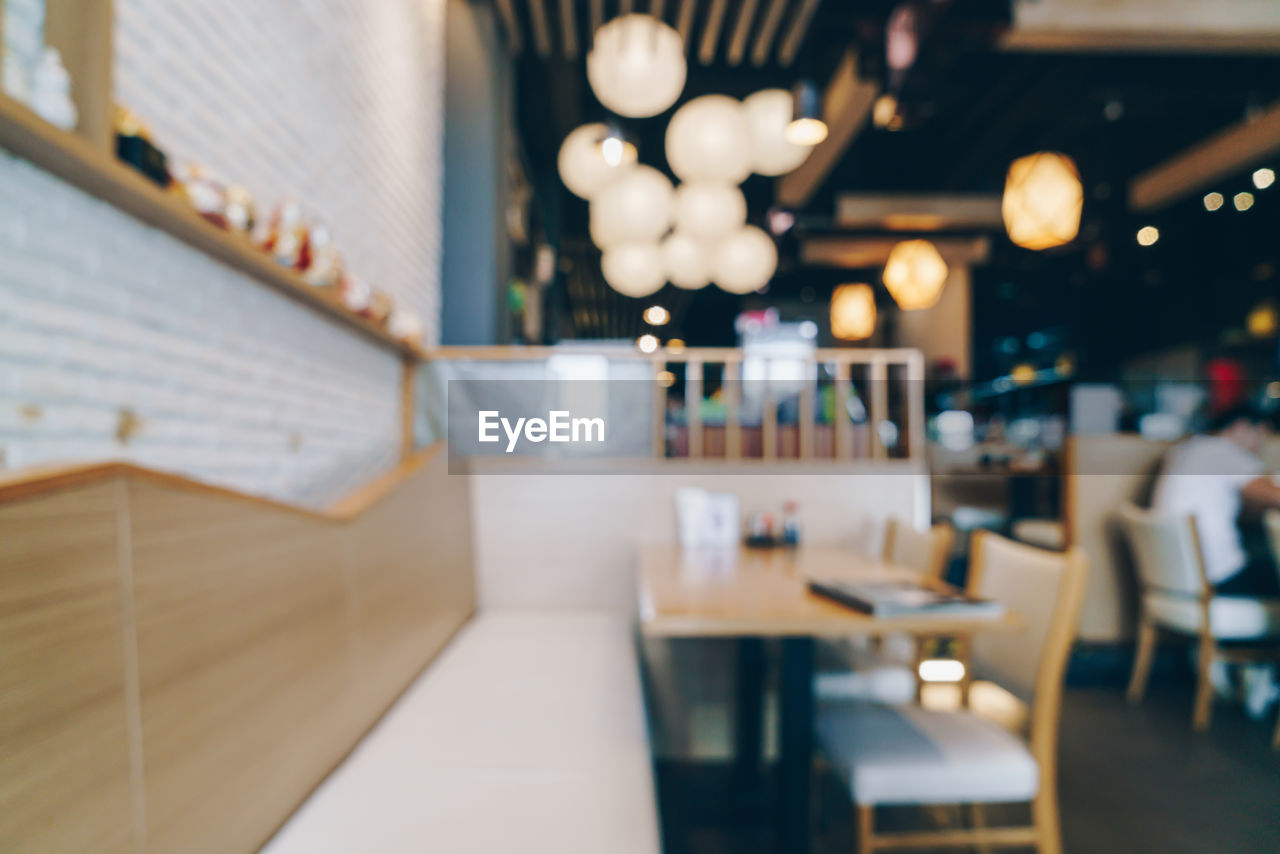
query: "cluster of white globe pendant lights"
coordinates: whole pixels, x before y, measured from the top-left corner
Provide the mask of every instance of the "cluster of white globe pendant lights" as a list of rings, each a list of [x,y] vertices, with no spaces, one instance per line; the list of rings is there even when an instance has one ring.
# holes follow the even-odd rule
[[[767,88],[740,101],[724,95],[705,95],[686,102],[672,115],[665,134],[666,163],[681,182],[675,188],[660,170],[638,163],[638,150],[614,128],[599,122],[578,127],[565,138],[558,155],[559,174],[570,191],[588,201],[591,240],[602,250],[602,272],[607,284],[624,295],[644,298],[668,283],[692,291],[712,283],[730,293],[745,294],[761,289],[772,278],[778,262],[774,241],[764,230],[746,223],[747,205],[738,185],[753,173],[774,177],[795,170],[827,132],[817,115],[816,90],[809,93],[814,103],[797,106],[790,91]],[[599,102],[614,113],[631,119],[655,116],[673,106],[684,89],[687,68],[683,40],[675,30],[653,16],[628,13],[598,28],[587,61],[587,78]],[[1072,241],[1078,230],[1084,193],[1074,163],[1063,154],[1044,152],[1014,161],[1007,177],[1002,212],[1011,241],[1028,249],[1043,249]],[[884,269],[884,284],[903,311],[927,308],[936,303],[949,274],[937,247],[927,240],[907,240],[894,247]],[[863,338],[875,328],[875,302],[869,285],[839,288],[832,303],[832,326],[838,337]]]
[[[746,294],[767,285],[777,267],[777,252],[772,238],[760,228],[746,223],[748,205],[738,185],[753,173],[777,176],[799,167],[819,139],[802,145],[790,140],[787,129],[793,120],[793,97],[786,89],[767,89],[739,101],[725,95],[707,95],[690,100],[673,113],[665,134],[667,164],[680,181],[677,187],[658,169],[637,162],[637,149],[602,122],[576,128],[564,141],[559,151],[558,168],[567,189],[590,202],[589,227],[592,240],[602,251],[602,272],[607,283],[618,292],[637,298],[654,293],[668,282],[683,289],[698,289],[713,283],[731,293]],[[683,40],[673,28],[649,15],[631,14],[614,19],[596,31],[594,45],[587,58],[587,77],[598,100],[610,111],[629,118],[653,117],[672,106],[685,88],[686,62]]]

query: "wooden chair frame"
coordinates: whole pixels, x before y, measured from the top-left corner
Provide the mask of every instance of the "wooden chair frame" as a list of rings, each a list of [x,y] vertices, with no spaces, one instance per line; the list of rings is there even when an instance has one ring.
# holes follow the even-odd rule
[[[1087,561],[1081,548],[1073,547],[1060,555],[1065,564],[1058,589],[1058,597],[1036,675],[1030,722],[1029,747],[1040,769],[1040,781],[1037,795],[1031,803],[1032,824],[1027,826],[990,827],[985,824],[984,804],[967,804],[972,827],[918,832],[877,833],[875,829],[875,805],[855,805],[855,841],[859,854],[883,851],[937,847],[1034,847],[1042,854],[1062,854],[1057,791],[1057,749],[1064,674],[1086,588]],[[986,538],[995,535],[985,531],[976,531],[971,540],[970,578],[966,589],[976,590],[982,567],[982,557]],[[1018,543],[1020,547],[1032,549],[1036,547]]]
[[[1280,651],[1273,647],[1221,647],[1211,633],[1210,606],[1216,595],[1207,578],[1199,530],[1194,516],[1188,516],[1185,523],[1189,525],[1199,580],[1197,604],[1200,613],[1199,630],[1193,634],[1158,625],[1147,612],[1145,601],[1140,607],[1137,648],[1126,696],[1131,705],[1140,703],[1145,695],[1160,633],[1195,638],[1198,644],[1197,663],[1197,677],[1192,722],[1194,731],[1206,731],[1210,725],[1212,713],[1213,689],[1209,674],[1214,660],[1237,664],[1280,659]],[[1273,747],[1280,748],[1280,724],[1273,738]]]

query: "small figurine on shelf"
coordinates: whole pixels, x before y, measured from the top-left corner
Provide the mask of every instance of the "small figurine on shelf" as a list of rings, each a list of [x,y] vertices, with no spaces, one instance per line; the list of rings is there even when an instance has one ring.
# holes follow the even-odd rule
[[[372,288],[362,279],[350,274],[345,274],[340,278],[339,294],[345,307],[354,313],[363,315],[367,311],[373,296]]]
[[[343,265],[341,256],[333,243],[331,235],[327,227],[320,224],[312,225],[309,238],[310,263],[303,274],[304,279],[314,287],[327,287],[337,284],[342,275]]]
[[[406,309],[394,309],[391,314],[388,323],[388,329],[391,335],[397,340],[414,347],[420,346],[422,341],[423,329],[422,321],[416,313]]]
[[[773,532],[774,523],[772,514],[765,512],[756,512],[749,517],[745,541],[745,545],[752,548],[772,548],[777,544]]]
[[[363,315],[378,323],[386,323],[394,308],[394,304],[390,296],[381,291],[374,289],[369,305]]]
[[[45,48],[42,56],[31,75],[30,84],[30,105],[35,112],[47,121],[65,130],[72,130],[76,127],[78,113],[71,96],[71,80],[57,48],[49,46]]]
[[[173,177],[184,192],[190,204],[205,219],[223,229],[229,228],[229,221],[226,214],[227,204],[227,194],[223,183],[215,177],[211,171],[198,163],[188,162],[178,165],[173,171]]]
[[[253,197],[246,188],[240,185],[232,185],[226,188],[225,197],[225,216],[229,229],[244,234],[250,234],[255,226],[256,214]]]
[[[273,216],[270,245],[267,247],[277,262],[283,266],[298,270],[305,270],[310,264],[309,230],[300,205],[292,200],[279,204]]]
[[[134,112],[117,104],[113,111],[113,122],[116,138],[116,152],[118,159],[134,168],[161,187],[168,188],[172,183],[166,155],[152,143],[150,130]]]

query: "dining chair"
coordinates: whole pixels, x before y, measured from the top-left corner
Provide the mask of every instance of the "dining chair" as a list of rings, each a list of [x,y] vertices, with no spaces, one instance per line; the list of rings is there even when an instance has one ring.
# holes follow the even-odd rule
[[[1199,732],[1209,728],[1214,691],[1209,672],[1214,661],[1241,663],[1278,657],[1277,647],[1265,645],[1280,638],[1280,601],[1243,596],[1216,595],[1207,580],[1195,517],[1163,514],[1125,503],[1116,511],[1137,567],[1141,589],[1137,648],[1127,694],[1130,703],[1140,703],[1145,693],[1160,633],[1165,632],[1198,641],[1196,688],[1193,709],[1193,728]]]
[[[1057,800],[1056,759],[1063,676],[1084,595],[1087,561],[1078,546],[1064,552],[1047,551],[979,530],[971,540],[973,593],[999,601],[1020,618],[1018,629],[978,634],[973,643],[973,667],[979,677],[990,680],[1030,704],[1029,730],[1025,738],[967,710],[937,711],[910,704],[896,707],[864,702],[821,701],[817,713],[817,739],[829,764],[849,787],[856,814],[855,837],[859,854],[888,849],[947,847],[1030,846],[1045,854],[1059,854],[1061,847]],[[920,831],[877,832],[875,809],[884,806],[955,806],[969,806],[973,827]],[[1030,825],[987,827],[981,807],[993,803],[1030,803]]]
[[[1271,554],[1276,566],[1280,568],[1280,510],[1270,510],[1264,516],[1264,525]],[[1277,725],[1273,736],[1272,745],[1273,749],[1280,749],[1280,717],[1277,718]]]
[[[917,695],[918,681],[916,671],[919,663],[922,639],[908,636],[889,636],[864,646],[844,641],[821,642],[816,651],[818,671],[814,679],[815,696],[819,699],[864,699],[890,703],[908,703]],[[915,571],[921,579],[939,581],[943,577],[954,540],[954,529],[944,521],[921,532],[890,516],[886,524],[882,555],[883,562]]]

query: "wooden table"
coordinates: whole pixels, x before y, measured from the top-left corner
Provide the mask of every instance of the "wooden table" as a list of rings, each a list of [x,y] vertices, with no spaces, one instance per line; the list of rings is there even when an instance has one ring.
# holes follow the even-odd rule
[[[641,632],[648,637],[740,637],[735,745],[739,763],[758,769],[762,744],[763,638],[779,638],[782,644],[782,670],[780,680],[780,772],[778,780],[779,850],[792,854],[808,853],[810,764],[812,760],[813,658],[814,638],[899,633],[967,636],[980,631],[1021,626],[1022,622],[1015,613],[996,618],[948,615],[876,618],[808,592],[808,579],[894,580],[916,578],[916,573],[836,548],[685,550],[676,545],[642,547],[637,570]]]

